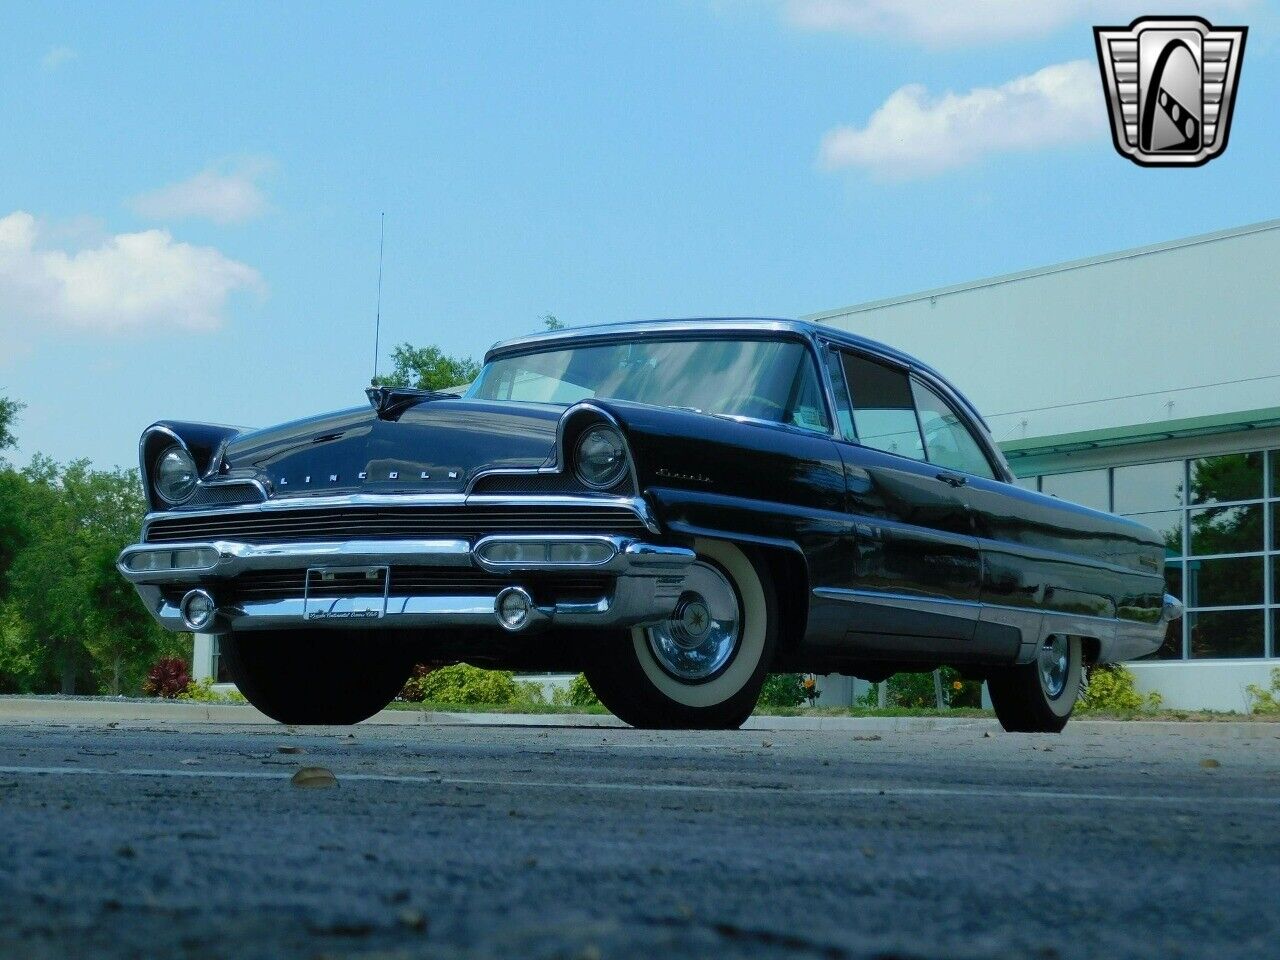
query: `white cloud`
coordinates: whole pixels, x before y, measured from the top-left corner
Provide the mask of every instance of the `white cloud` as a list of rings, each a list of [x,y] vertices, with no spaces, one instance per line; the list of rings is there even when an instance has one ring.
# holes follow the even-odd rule
[[[46,52],[40,60],[41,68],[46,71],[54,71],[66,63],[77,58],[76,50],[66,46],[55,46]]]
[[[223,225],[243,222],[261,215],[267,208],[267,200],[257,182],[268,170],[270,165],[265,160],[258,159],[210,167],[185,180],[134,197],[130,204],[136,212],[149,219],[158,220],[201,218]]]
[[[1146,0],[782,0],[785,19],[799,28],[884,37],[893,36],[934,47],[998,42],[1045,36],[1072,22],[1129,23],[1133,18],[1152,12]],[[1240,9],[1250,5],[1250,0],[1201,0],[1194,11],[1202,15]]]
[[[1012,151],[1027,151],[1088,140],[1106,133],[1106,114],[1097,67],[1092,61],[1080,60],[1047,67],[996,87],[979,87],[960,94],[949,92],[933,98],[922,85],[907,85],[892,93],[863,126],[840,126],[825,134],[820,150],[820,162],[826,169],[863,168],[884,179],[927,176],[974,162],[990,154]]]
[[[42,244],[42,226],[32,214],[18,210],[0,219],[0,329],[16,330],[29,325],[51,325],[74,330],[107,333],[157,327],[203,332],[221,326],[227,298],[238,291],[261,291],[265,288],[258,272],[212,248],[178,242],[165,230],[110,235],[91,246],[72,251]]]

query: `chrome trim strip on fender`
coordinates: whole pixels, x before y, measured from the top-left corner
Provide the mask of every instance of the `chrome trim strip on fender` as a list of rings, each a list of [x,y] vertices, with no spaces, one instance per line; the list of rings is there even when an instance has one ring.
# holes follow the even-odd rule
[[[1099,662],[1114,662],[1144,656],[1158,648],[1163,639],[1166,625],[1165,612],[1174,609],[1167,603],[1158,619],[1148,622],[1036,608],[1023,608],[996,604],[847,588],[817,587],[812,592],[823,599],[907,609],[965,619],[1003,624],[1019,630],[1023,636],[1019,662],[1035,651],[1046,637],[1060,633],[1090,637],[1100,642]]]

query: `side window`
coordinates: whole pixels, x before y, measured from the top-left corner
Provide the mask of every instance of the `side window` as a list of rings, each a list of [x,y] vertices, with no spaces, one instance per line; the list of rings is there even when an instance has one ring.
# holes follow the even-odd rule
[[[926,459],[916,414],[910,379],[905,372],[855,354],[843,353],[842,358],[846,381],[850,395],[853,423],[858,442],[865,446],[918,460]]]
[[[913,390],[923,432],[928,460],[939,466],[994,480],[994,473],[979,443],[950,405],[924,384],[912,380]]]
[[[837,422],[840,434],[845,440],[856,441],[857,437],[853,425],[850,402],[841,361],[841,353],[833,348],[826,348],[825,353],[826,368],[831,382],[835,403]]]

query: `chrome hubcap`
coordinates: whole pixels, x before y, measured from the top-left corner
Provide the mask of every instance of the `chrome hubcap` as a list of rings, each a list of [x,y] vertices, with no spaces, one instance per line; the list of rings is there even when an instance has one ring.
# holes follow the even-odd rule
[[[1066,685],[1069,669],[1069,642],[1065,636],[1056,635],[1045,640],[1041,648],[1038,660],[1041,680],[1044,691],[1052,699],[1061,695]]]
[[[741,613],[737,595],[727,577],[715,567],[699,560],[686,577],[686,588],[669,620],[646,630],[650,649],[662,668],[678,679],[690,682],[704,681],[719,672],[731,659],[740,641]]]

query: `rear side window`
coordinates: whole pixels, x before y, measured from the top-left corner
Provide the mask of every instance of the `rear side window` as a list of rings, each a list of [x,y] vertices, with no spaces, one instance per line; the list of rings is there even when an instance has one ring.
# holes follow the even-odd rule
[[[925,441],[926,454],[930,462],[946,468],[994,480],[994,473],[980,445],[961,418],[946,401],[922,383],[912,382],[913,390]]]
[[[853,425],[857,441],[865,446],[922,461],[927,459],[919,428],[910,378],[905,372],[855,354],[843,353],[842,360],[849,391]]]

